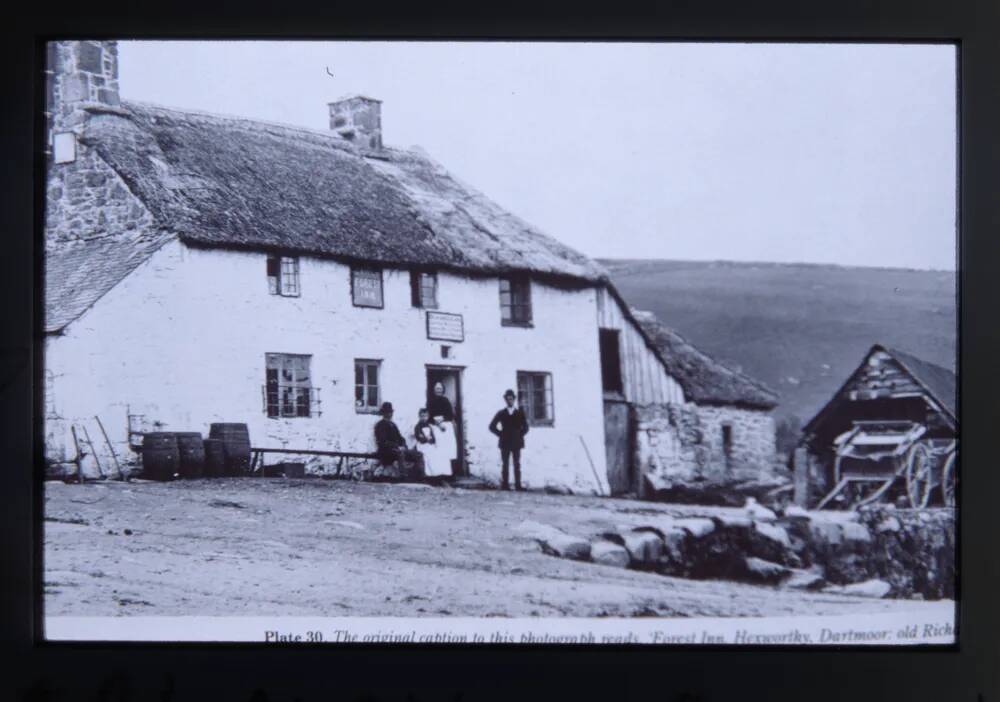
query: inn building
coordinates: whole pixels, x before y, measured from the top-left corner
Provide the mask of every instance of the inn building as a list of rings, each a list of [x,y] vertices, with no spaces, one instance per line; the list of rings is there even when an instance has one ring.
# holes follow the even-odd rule
[[[47,115],[49,126],[45,219],[44,300],[44,421],[46,460],[53,467],[75,460],[74,429],[100,424],[109,441],[94,440],[98,454],[112,446],[120,458],[133,457],[145,431],[206,431],[215,422],[246,422],[254,446],[370,452],[379,405],[391,400],[403,431],[413,426],[433,384],[441,381],[456,410],[460,444],[455,472],[497,482],[500,469],[496,440],[487,427],[507,387],[516,388],[531,425],[524,457],[526,485],[604,494],[636,492],[635,413],[637,406],[694,404],[663,353],[619,295],[602,266],[511,214],[453,176],[420,149],[401,149],[383,144],[380,101],[365,95],[348,96],[327,105],[329,131],[122,101],[118,87],[118,50],[114,41],[61,41],[48,44]],[[309,469],[325,470],[319,459]]]

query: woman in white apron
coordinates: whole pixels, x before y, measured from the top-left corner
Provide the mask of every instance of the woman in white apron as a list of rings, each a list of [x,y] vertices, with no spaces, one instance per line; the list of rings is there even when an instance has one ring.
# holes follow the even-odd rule
[[[435,382],[433,389],[433,394],[428,402],[428,412],[434,426],[440,461],[445,464],[439,468],[442,470],[446,469],[448,476],[452,474],[451,462],[458,456],[458,444],[455,423],[455,414],[451,402],[445,395],[444,385],[440,382]]]
[[[417,442],[416,447],[421,453],[423,457],[424,476],[432,478],[451,475],[450,460],[447,456],[448,452],[447,443],[442,445],[439,440],[441,435],[437,428],[429,419],[427,409],[421,409],[419,413],[419,420],[413,431]]]

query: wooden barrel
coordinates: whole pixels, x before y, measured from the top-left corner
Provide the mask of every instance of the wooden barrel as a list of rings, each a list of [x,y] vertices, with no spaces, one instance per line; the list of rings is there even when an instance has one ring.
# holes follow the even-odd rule
[[[222,440],[209,438],[203,441],[205,460],[205,475],[208,477],[220,477],[225,475],[225,459],[224,444]]]
[[[202,435],[198,432],[177,432],[177,440],[179,455],[179,472],[182,478],[199,478],[203,476],[205,471],[205,454]]]
[[[223,440],[225,459],[225,474],[230,475],[246,475],[249,471],[251,448],[247,424],[241,423],[212,423],[210,427],[210,438]]]
[[[143,435],[142,456],[142,473],[144,478],[152,480],[171,480],[179,473],[180,455],[176,434],[171,432],[152,432]]]

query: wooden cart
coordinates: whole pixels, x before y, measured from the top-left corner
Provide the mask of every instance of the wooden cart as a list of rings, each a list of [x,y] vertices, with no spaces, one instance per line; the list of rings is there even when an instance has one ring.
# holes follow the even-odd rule
[[[934,494],[943,506],[955,507],[957,441],[949,438],[928,438],[926,425],[909,421],[854,421],[851,429],[834,439],[834,487],[816,506],[821,509],[840,496],[846,500],[848,508],[858,508],[902,491],[911,508],[921,508],[929,505]]]

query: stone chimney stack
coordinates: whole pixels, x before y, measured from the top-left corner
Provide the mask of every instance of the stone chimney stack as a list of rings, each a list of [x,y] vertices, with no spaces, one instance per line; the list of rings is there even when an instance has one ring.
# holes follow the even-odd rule
[[[47,43],[46,88],[46,111],[52,132],[73,130],[83,122],[84,116],[81,108],[88,105],[100,104],[113,107],[119,106],[117,41],[80,40],[56,41]]]
[[[334,102],[329,103],[330,129],[342,138],[353,143],[366,150],[380,150],[382,146],[381,121],[381,101],[361,95],[354,95],[341,98]]]

